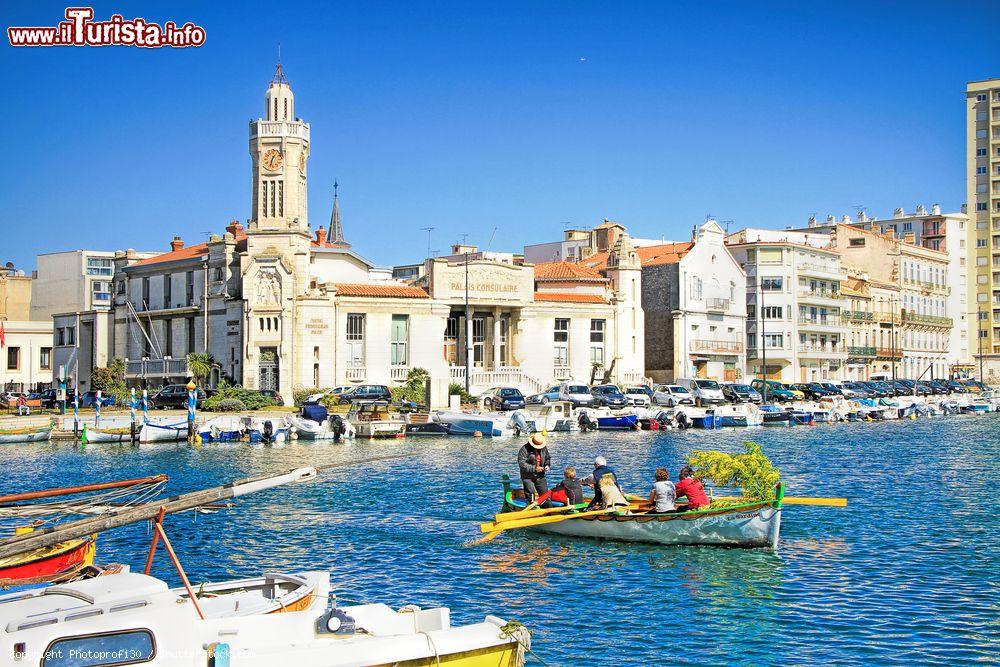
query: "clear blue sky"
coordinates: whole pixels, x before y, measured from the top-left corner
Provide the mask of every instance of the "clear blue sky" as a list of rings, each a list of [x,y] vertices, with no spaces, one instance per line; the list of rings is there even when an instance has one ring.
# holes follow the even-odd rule
[[[167,249],[172,234],[193,242],[249,214],[250,168],[247,119],[260,116],[278,41],[300,115],[312,125],[309,218],[313,228],[328,224],[334,178],[339,179],[346,236],[362,254],[381,264],[416,262],[426,254],[426,227],[433,226],[432,248],[444,250],[463,233],[484,246],[496,226],[494,249],[518,250],[523,244],[559,239],[565,221],[583,227],[607,217],[625,223],[636,236],[682,238],[709,213],[743,227],[803,224],[810,214],[853,213],[858,203],[883,218],[896,206],[938,203],[956,211],[964,200],[964,88],[966,81],[1000,75],[1000,4],[994,0],[954,2],[660,2],[391,3],[199,3],[97,2],[97,19],[117,12],[154,21],[192,21],[207,28],[207,44],[197,49],[82,48],[14,49],[2,41],[4,157],[0,162],[1,259],[32,269],[36,253],[81,247]],[[3,4],[4,25],[55,25],[66,4],[8,1]]]

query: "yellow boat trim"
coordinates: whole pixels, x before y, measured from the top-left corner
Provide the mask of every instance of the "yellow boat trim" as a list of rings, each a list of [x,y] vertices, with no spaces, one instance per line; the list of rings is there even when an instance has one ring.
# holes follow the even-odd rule
[[[440,656],[409,660],[392,663],[382,663],[376,667],[435,667],[439,665],[446,665],[450,667],[521,667],[522,663],[518,659],[518,644],[510,642],[489,647]]]

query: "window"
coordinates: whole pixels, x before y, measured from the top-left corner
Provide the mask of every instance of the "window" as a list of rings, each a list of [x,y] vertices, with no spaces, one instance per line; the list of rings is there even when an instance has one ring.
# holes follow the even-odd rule
[[[976,247],[979,248],[983,248],[987,247],[987,240],[985,239],[977,239],[976,243]]]
[[[912,223],[903,223],[903,231],[912,231]]]
[[[42,667],[72,667],[81,664],[82,659],[92,666],[137,664],[152,661],[156,654],[155,643],[151,632],[147,630],[131,630],[125,631],[63,638],[53,641],[43,652]]]
[[[278,188],[277,195],[277,215],[282,218],[283,214],[283,181],[278,181],[277,184]]]
[[[592,365],[595,364],[600,366],[604,365],[605,320],[601,319],[592,319],[590,329],[590,361]]]
[[[43,370],[51,370],[51,354],[52,348],[48,347],[41,347],[40,350],[40,362],[39,367]]]
[[[553,338],[554,344],[554,366],[569,366],[569,349],[568,345],[570,321],[568,318],[556,318],[554,322],[554,334]]]
[[[75,327],[71,326],[65,329],[66,333],[65,342],[66,345],[75,345]]]
[[[143,277],[141,285],[141,292],[142,310],[149,310],[150,288],[150,281],[149,277]]]
[[[56,345],[61,346],[65,345],[65,328],[59,328],[55,330],[56,336]]]
[[[981,129],[976,131],[976,137],[979,138],[985,138],[987,137],[987,133],[985,129]]]
[[[976,156],[979,157],[983,157],[987,156],[987,149],[985,148],[977,148],[976,151]]]
[[[986,202],[977,202],[976,205],[976,210],[979,211],[984,211],[988,210],[988,207]]]
[[[91,286],[92,290],[92,300],[95,302],[107,302],[111,300],[111,283],[108,281],[93,281]]]
[[[761,248],[759,252],[759,264],[780,264],[782,261],[782,248]]]
[[[187,348],[189,353],[196,351],[195,342],[195,317],[191,317],[186,319],[187,331]]]
[[[189,270],[186,274],[186,305],[191,307],[194,303],[194,272]]]
[[[978,101],[986,101],[988,95],[984,94],[977,94],[976,99]]]
[[[346,330],[347,354],[347,363],[348,367],[364,367],[365,314],[351,313],[347,315]]]
[[[783,313],[783,306],[766,306],[762,308],[762,315],[763,319],[778,320],[782,319]]]
[[[20,366],[20,347],[7,347],[7,370],[17,371]]]
[[[164,322],[164,339],[163,352],[165,356],[171,356],[173,348],[173,328],[171,319],[166,319]]]
[[[111,276],[113,273],[113,261],[109,258],[87,258],[86,267],[86,275],[103,276]]]
[[[762,336],[764,348],[783,348],[783,334],[770,334],[766,333]]]
[[[215,268],[214,279],[217,282],[222,282],[224,279],[224,268],[222,267]]]
[[[756,306],[753,304],[747,304],[747,318],[752,320],[756,319]]]
[[[783,278],[779,276],[777,277],[761,277],[761,291],[782,291],[783,287]]]
[[[391,326],[390,361],[393,366],[405,366],[408,362],[407,355],[408,333],[408,315],[392,315]]]
[[[693,276],[691,280],[691,298],[699,301],[702,297],[703,285],[702,279],[698,276]]]
[[[172,278],[171,274],[165,274],[163,278],[163,307],[168,308],[172,307]]]
[[[865,246],[866,238],[857,237],[859,238],[851,238],[849,241],[849,245],[852,247],[861,247]]]
[[[978,175],[982,174],[983,175],[987,173],[987,169],[986,166],[978,166],[976,169],[976,174]]]

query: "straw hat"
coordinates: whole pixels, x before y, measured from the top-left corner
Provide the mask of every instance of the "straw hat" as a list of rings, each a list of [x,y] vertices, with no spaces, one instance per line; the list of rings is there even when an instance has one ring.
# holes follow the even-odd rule
[[[533,433],[528,443],[533,447],[537,449],[544,449],[547,445],[547,440],[545,435],[540,433]]]

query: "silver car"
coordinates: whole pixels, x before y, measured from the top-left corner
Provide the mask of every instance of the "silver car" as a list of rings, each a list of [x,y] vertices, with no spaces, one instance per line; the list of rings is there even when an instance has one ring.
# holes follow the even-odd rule
[[[672,407],[679,405],[694,405],[695,401],[694,396],[685,388],[679,385],[660,385],[655,388],[653,398],[653,402],[657,405]]]

